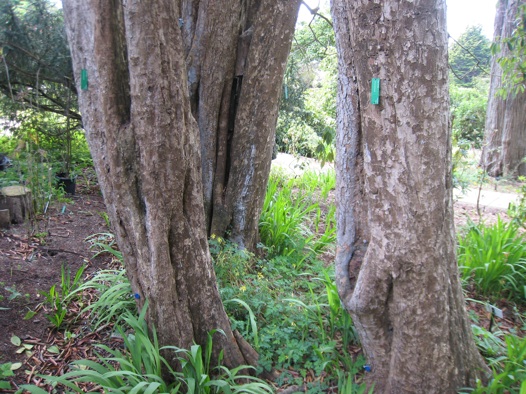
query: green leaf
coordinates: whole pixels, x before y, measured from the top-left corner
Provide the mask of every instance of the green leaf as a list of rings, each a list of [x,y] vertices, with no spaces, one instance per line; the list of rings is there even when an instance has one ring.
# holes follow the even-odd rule
[[[47,351],[50,353],[59,354],[60,352],[59,348],[57,347],[59,346],[53,345],[49,347],[48,346]]]
[[[13,363],[10,368],[10,370],[15,371],[13,370],[18,370],[20,367],[21,369],[22,363],[18,362],[17,363]]]
[[[22,342],[21,341],[21,340],[18,336],[14,335],[11,338],[11,343],[16,346],[20,346]]]
[[[38,312],[29,310],[25,315],[23,319],[26,320],[28,320],[32,318],[36,315],[36,313]]]
[[[32,385],[22,385],[21,388],[25,390],[30,392],[32,394],[47,394],[47,391],[44,390],[36,386]]]
[[[7,390],[11,389],[11,385],[10,382],[4,381],[0,381],[0,389],[4,389]]]

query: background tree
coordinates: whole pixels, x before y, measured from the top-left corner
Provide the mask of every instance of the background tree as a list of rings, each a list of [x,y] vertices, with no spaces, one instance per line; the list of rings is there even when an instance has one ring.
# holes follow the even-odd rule
[[[458,40],[454,40],[449,51],[450,83],[450,92],[451,118],[454,142],[462,146],[468,145],[480,148],[483,144],[489,84],[489,64],[491,57],[491,43],[483,34],[480,26],[471,26],[460,36]]]
[[[505,45],[509,51],[508,55],[497,58],[505,76],[503,89],[506,91],[500,93],[520,93],[525,91],[526,87],[526,4],[519,2],[515,22],[514,20],[513,29],[509,37],[502,38],[500,42],[495,42],[492,48],[496,53]]]
[[[449,90],[450,94],[451,120],[454,140],[460,145],[468,145],[480,149],[483,144],[486,116],[489,86],[489,78],[485,77],[477,77],[472,82],[471,87],[462,86],[451,81]]]
[[[232,239],[240,246],[254,250],[258,241],[258,225],[269,175],[282,82],[300,2],[296,0],[284,2],[277,0],[260,1],[248,0],[231,0],[219,2],[208,0],[187,0],[181,2],[182,33],[187,66],[192,113],[199,126],[201,143],[204,203],[209,233]]]
[[[252,362],[241,338],[235,338],[221,302],[208,249],[200,167],[199,130],[192,114],[189,96],[182,33],[177,21],[181,15],[176,2],[165,0],[156,2],[132,1],[123,6],[119,1],[110,2],[65,0],[63,4],[76,79],[79,89],[82,72],[87,76],[88,84],[79,91],[79,102],[96,171],[119,246],[122,250],[132,288],[141,306],[148,299],[148,322],[157,328],[160,343],[189,348],[195,342],[205,344],[207,333],[213,329],[221,329],[226,334],[215,337],[216,349],[224,349],[225,365],[232,366]]]
[[[487,369],[475,346],[465,310],[455,253],[451,171],[451,135],[449,131],[447,44],[445,0],[419,0],[412,2],[385,1],[380,3],[333,0],[332,7],[339,61],[337,161],[338,244],[336,262],[336,279],[342,301],[351,313],[371,370],[371,377],[377,393],[454,393],[460,387],[474,385],[476,378],[484,378]],[[381,95],[378,106],[371,103],[371,78],[379,78]]]
[[[276,141],[280,151],[310,157],[317,157],[323,160],[333,161],[336,108],[335,104],[337,72],[336,50],[334,42],[334,33],[330,18],[322,11],[318,10],[309,23],[303,23],[296,31],[283,86],[283,90],[281,98]]]
[[[76,121],[80,121],[80,115],[76,109],[76,89],[72,79],[72,71],[71,60],[65,34],[62,10],[57,9],[47,0],[22,1],[18,0],[5,0],[0,6],[0,43],[2,64],[0,68],[0,90],[8,100],[3,100],[4,113],[7,108],[13,110],[21,110],[32,109],[45,111],[67,116]]]
[[[453,74],[453,81],[458,84],[464,86],[472,86],[473,78],[483,75],[489,75],[489,65],[491,57],[491,42],[483,35],[481,26],[472,26],[467,28],[465,32],[456,40],[453,43],[449,52],[449,64]]]
[[[46,160],[57,164],[55,170],[64,175],[69,175],[72,168],[72,151],[78,140],[76,134],[79,130],[81,119],[77,106],[77,93],[73,78],[71,60],[67,43],[62,10],[57,9],[47,0],[22,1],[18,0],[7,0],[0,5],[0,43],[1,53],[0,78],[0,110],[4,118],[12,120],[10,130],[16,137],[25,142],[28,152],[45,152]]]
[[[524,31],[524,13],[525,0],[499,0],[495,21],[494,40],[498,43],[503,41],[504,45],[498,45],[499,51],[493,58],[491,64],[491,80],[487,111],[485,131],[485,145],[481,163],[490,176],[509,176],[526,175],[526,164],[524,160],[526,152],[526,93],[518,81],[517,89],[506,83],[507,79],[513,84],[516,66],[520,69],[525,61],[524,52],[512,52],[513,44],[507,44],[515,32]],[[507,68],[507,72],[503,74],[501,63]],[[512,89],[509,95],[501,92],[507,89]],[[514,55],[518,61],[509,61]]]

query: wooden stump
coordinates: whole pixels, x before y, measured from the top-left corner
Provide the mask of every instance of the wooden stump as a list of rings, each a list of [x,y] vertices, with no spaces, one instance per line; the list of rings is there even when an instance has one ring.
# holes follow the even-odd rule
[[[6,229],[10,227],[11,221],[10,217],[10,213],[8,209],[1,209],[0,212],[0,228],[2,228]]]
[[[33,215],[33,209],[31,197],[31,190],[23,186],[9,186],[0,189],[0,210],[9,210],[11,221],[11,223],[18,224],[23,223],[26,219],[30,219]]]

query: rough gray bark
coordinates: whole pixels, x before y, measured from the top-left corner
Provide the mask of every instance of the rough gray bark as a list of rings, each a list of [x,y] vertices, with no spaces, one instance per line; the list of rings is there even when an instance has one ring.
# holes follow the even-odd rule
[[[211,0],[182,0],[181,5],[182,23],[192,111],[200,129],[205,209],[209,234],[224,235],[228,231],[228,237],[243,247],[254,249],[258,240],[258,224],[269,174],[281,86],[299,7],[300,0],[283,1],[279,0],[228,0],[219,2]]]
[[[338,239],[336,262],[337,283],[342,301],[351,313],[372,371],[369,377],[377,393],[456,393],[458,388],[473,385],[476,378],[484,378],[487,369],[475,346],[465,309],[456,260],[451,177],[451,136],[449,127],[447,49],[445,0],[385,1],[357,1],[333,0],[331,5],[339,60],[339,76],[336,167],[337,171]],[[371,78],[381,78],[380,105],[370,103]]]
[[[116,232],[117,241],[122,251],[133,290],[140,296],[140,306],[148,299],[148,322],[156,326],[161,345],[168,344],[188,348],[195,342],[204,344],[208,331],[221,328],[227,336],[216,334],[215,346],[224,350],[226,365],[234,366],[247,363],[230,328],[229,321],[221,302],[208,249],[201,182],[199,131],[191,112],[182,37],[178,24],[179,12],[176,2],[169,0],[152,2],[129,0],[123,5],[120,0],[63,0],[66,26],[72,54],[81,110],[94,163],[111,221]],[[81,69],[87,70],[89,85],[87,90],[80,90]]]
[[[498,58],[510,56],[510,52],[507,45],[501,45],[501,51],[491,60],[491,76],[490,89],[487,110],[485,132],[485,144],[481,164],[490,176],[509,176],[526,175],[526,163],[522,161],[526,156],[526,93],[510,94],[505,98],[501,97],[498,92],[503,86],[502,80],[503,76],[502,69],[498,62]],[[519,5],[524,4],[524,0],[499,0],[494,27],[494,41],[510,37],[515,27],[515,23]]]

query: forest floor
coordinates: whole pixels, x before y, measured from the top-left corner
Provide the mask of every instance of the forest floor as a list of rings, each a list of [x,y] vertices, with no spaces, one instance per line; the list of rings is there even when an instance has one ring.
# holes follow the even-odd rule
[[[105,208],[101,194],[95,182],[84,182],[90,177],[80,177],[76,195],[68,201],[52,204],[46,215],[36,218],[33,222],[20,225],[13,225],[10,229],[0,231],[0,364],[10,362],[20,362],[23,366],[16,371],[16,376],[12,381],[16,386],[34,381],[37,373],[52,374],[61,373],[72,360],[92,354],[93,344],[101,342],[106,334],[98,331],[87,336],[75,334],[88,331],[88,322],[82,319],[73,327],[67,327],[66,331],[53,329],[46,317],[46,309],[42,292],[48,292],[53,285],[60,286],[63,267],[74,275],[82,265],[86,265],[84,276],[111,265],[112,259],[109,254],[93,257],[95,253],[87,239],[90,235],[109,232],[104,216]],[[458,228],[465,225],[469,219],[475,222],[483,220],[487,223],[495,222],[498,215],[507,219],[505,207],[478,204],[479,210],[473,198],[455,202],[455,221]],[[285,165],[293,169],[298,169],[282,159],[273,165]],[[333,194],[330,199],[334,201]]]

